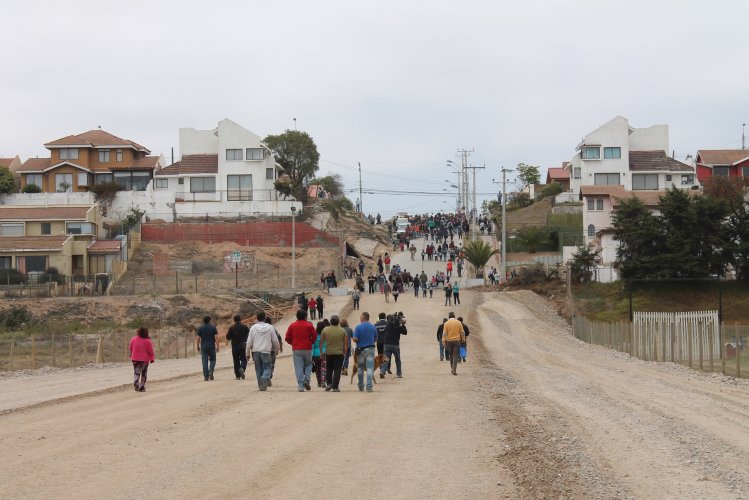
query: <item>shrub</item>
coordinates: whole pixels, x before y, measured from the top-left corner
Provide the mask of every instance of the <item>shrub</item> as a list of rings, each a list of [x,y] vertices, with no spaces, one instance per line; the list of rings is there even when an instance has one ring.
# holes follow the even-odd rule
[[[40,283],[54,282],[60,285],[65,284],[66,280],[65,275],[60,274],[57,268],[53,267],[49,267],[44,274],[39,275],[37,282]]]
[[[42,188],[33,183],[31,184],[26,184],[23,189],[24,194],[25,193],[40,193],[42,192]]]
[[[549,235],[546,229],[535,226],[527,226],[517,231],[516,238],[527,248],[529,253],[535,253],[537,249],[549,241]]]
[[[26,274],[22,273],[15,269],[0,269],[0,284],[12,284],[10,285],[24,284],[28,282],[28,278]]]
[[[555,196],[563,191],[563,188],[561,184],[557,182],[553,182],[545,187],[541,192],[542,198],[548,197]]]
[[[0,327],[8,331],[13,331],[18,330],[33,322],[34,318],[31,312],[24,306],[13,305],[8,309],[0,311]]]

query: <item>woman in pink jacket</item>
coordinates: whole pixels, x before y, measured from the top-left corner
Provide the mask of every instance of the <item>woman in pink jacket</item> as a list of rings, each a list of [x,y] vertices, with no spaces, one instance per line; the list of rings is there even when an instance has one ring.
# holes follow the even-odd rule
[[[131,358],[134,370],[134,390],[140,392],[145,392],[145,387],[149,363],[153,363],[155,359],[153,345],[148,333],[148,329],[144,327],[139,327],[136,332],[136,336],[132,337],[129,346]]]

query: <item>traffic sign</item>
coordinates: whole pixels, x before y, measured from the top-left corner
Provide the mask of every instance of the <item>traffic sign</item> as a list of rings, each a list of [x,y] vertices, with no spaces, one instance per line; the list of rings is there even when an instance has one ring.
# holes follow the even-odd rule
[[[242,253],[239,251],[233,251],[232,254],[232,261],[237,264],[241,262],[242,260]]]

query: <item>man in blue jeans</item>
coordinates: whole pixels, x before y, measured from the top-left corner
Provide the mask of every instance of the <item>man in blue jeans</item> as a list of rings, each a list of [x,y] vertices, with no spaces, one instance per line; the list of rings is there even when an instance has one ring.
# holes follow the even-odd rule
[[[310,381],[312,370],[312,347],[317,337],[317,333],[315,327],[307,319],[307,312],[301,308],[296,314],[297,320],[289,325],[285,337],[285,341],[292,346],[292,356],[298,387],[298,391],[302,392],[311,390]]]
[[[396,378],[402,378],[402,369],[400,353],[400,335],[407,335],[407,331],[402,313],[397,313],[387,317],[387,324],[384,333],[384,352],[386,361],[381,366],[380,378],[385,378],[385,373],[391,373],[392,358],[395,357],[396,371]]]
[[[219,351],[218,332],[214,325],[210,325],[211,317],[206,315],[203,319],[203,325],[198,328],[196,334],[196,348],[201,354],[202,368],[205,381],[214,380],[214,371],[216,363],[216,355]]]
[[[369,321],[369,312],[363,312],[360,317],[360,324],[356,326],[352,339],[357,345],[356,351],[357,355],[358,371],[358,385],[359,391],[364,391],[364,372],[366,369],[366,388],[367,392],[373,392],[374,360],[375,355],[376,329]]]
[[[275,329],[270,324],[266,323],[266,315],[264,311],[257,314],[257,322],[250,328],[247,346],[247,350],[253,358],[258,386],[260,391],[266,391],[267,387],[271,385],[271,378],[273,366],[273,362],[271,352],[279,352],[280,346]]]

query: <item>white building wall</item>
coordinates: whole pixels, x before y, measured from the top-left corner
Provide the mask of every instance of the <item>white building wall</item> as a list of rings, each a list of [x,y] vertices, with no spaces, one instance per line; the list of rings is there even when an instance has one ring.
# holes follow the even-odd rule
[[[659,150],[669,154],[669,134],[668,125],[655,125],[645,128],[634,128],[629,136],[629,149],[636,151],[654,151]]]
[[[194,128],[179,128],[179,141],[180,147],[179,151],[180,155],[203,154],[215,154],[218,149],[218,138],[215,130],[198,130]]]
[[[583,200],[583,228],[586,245],[592,242],[597,238],[588,236],[588,226],[592,224],[595,228],[596,232],[611,227],[611,217],[613,210],[613,205],[610,196],[586,196]],[[603,210],[596,210],[596,200],[603,200]],[[588,199],[594,200],[594,210],[588,210]]]

